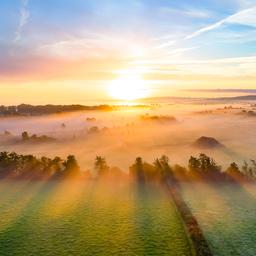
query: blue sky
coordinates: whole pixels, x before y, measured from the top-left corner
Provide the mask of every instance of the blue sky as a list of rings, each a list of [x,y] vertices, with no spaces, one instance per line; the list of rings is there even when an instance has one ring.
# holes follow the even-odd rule
[[[27,39],[27,44],[34,42],[37,46],[43,41],[47,41],[51,42],[66,34],[77,35],[85,30],[102,33],[103,30],[114,33],[124,33],[134,35],[140,34],[144,36],[149,40],[155,37],[173,36],[178,38],[187,35],[207,26],[215,23],[248,8],[252,8],[256,5],[255,1],[244,0],[222,1],[218,0],[212,1],[178,1],[156,0],[131,0],[127,1],[111,0],[53,0],[11,0],[0,2],[0,24],[1,44],[6,44],[11,47],[12,39],[14,38],[22,18],[22,13],[26,12],[28,17],[25,17],[26,23],[22,26],[21,33],[23,34],[22,43]],[[219,36],[215,38],[217,43],[222,38],[221,32],[227,30],[231,34],[250,30],[255,31],[255,19],[251,24],[247,21],[220,26],[214,33],[219,32]],[[205,43],[209,43],[208,38],[203,35],[197,41],[203,40]],[[29,39],[33,39],[30,43]],[[188,44],[193,42],[185,42]]]
[[[122,72],[139,72],[154,85],[159,80],[159,91],[168,89],[168,84],[175,88],[209,87],[238,88],[242,87],[255,88],[256,52],[256,0],[216,0],[194,1],[182,0],[178,1],[158,0],[46,0],[9,0],[0,2],[0,86],[6,86],[17,83],[30,83],[35,85],[43,80],[52,84],[71,81],[106,81],[114,78]],[[212,76],[217,83],[212,83]]]

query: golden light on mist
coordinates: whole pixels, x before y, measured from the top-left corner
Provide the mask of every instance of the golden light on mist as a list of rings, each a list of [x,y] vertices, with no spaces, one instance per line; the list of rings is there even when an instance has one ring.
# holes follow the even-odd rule
[[[146,84],[144,80],[138,75],[132,75],[128,74],[130,75],[123,75],[118,78],[110,83],[108,87],[108,91],[110,96],[115,99],[121,100],[130,101],[146,97],[149,93],[149,89]]]

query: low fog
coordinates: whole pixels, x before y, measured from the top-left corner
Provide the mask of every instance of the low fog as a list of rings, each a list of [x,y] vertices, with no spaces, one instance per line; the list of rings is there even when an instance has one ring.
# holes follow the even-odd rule
[[[14,151],[20,154],[33,154],[37,156],[45,156],[52,157],[56,156],[65,157],[70,154],[74,154],[77,158],[82,170],[92,170],[96,154],[104,156],[111,166],[118,166],[124,171],[128,171],[129,166],[133,163],[136,157],[141,156],[145,161],[153,162],[155,158],[164,154],[170,157],[171,163],[185,165],[191,155],[197,155],[201,152],[208,154],[224,167],[234,161],[241,165],[244,160],[256,159],[254,150],[256,143],[255,131],[256,127],[256,117],[247,115],[245,111],[252,110],[252,106],[248,103],[238,104],[233,103],[231,108],[229,104],[212,104],[208,105],[192,104],[173,104],[156,105],[145,108],[124,109],[115,111],[89,111],[34,117],[0,117],[0,151]],[[197,148],[192,144],[202,136],[213,137],[226,147],[223,148]],[[26,130],[31,137],[34,133],[38,137],[44,135],[55,140],[36,140],[22,141],[21,135]]]

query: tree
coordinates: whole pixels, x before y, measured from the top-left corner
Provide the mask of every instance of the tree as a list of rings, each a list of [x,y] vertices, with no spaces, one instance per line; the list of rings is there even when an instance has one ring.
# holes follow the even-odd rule
[[[255,160],[251,160],[252,167],[251,170],[251,178],[254,178],[256,173],[256,161]]]
[[[94,167],[94,168],[96,172],[97,176],[101,176],[106,175],[109,171],[109,166],[108,166],[106,161],[104,157],[100,156],[96,156]]]
[[[249,166],[247,162],[248,161],[244,161],[242,168],[242,170],[244,174],[244,175],[248,175],[248,172]]]
[[[65,168],[63,172],[64,174],[64,176],[73,177],[78,176],[80,173],[80,168],[76,159],[74,155],[70,155],[66,158],[68,159],[64,162],[64,166]]]
[[[243,180],[247,175],[240,171],[240,170],[238,166],[234,161],[233,164],[232,162],[228,168],[227,168],[226,172],[229,176],[230,177],[234,179],[235,180]]]
[[[189,169],[192,173],[201,175],[202,177],[209,178],[216,178],[221,176],[221,166],[217,165],[217,163],[213,159],[202,153],[201,153],[198,158],[192,156],[190,157],[188,167]]]
[[[227,168],[226,172],[229,174],[236,174],[241,173],[238,166],[234,161],[233,164],[232,162],[228,168]]]
[[[30,137],[29,136],[28,132],[24,131],[22,134],[22,140],[24,141],[28,141]]]
[[[8,161],[8,152],[4,151],[5,152],[0,152],[0,162],[2,163],[6,161],[7,159]]]
[[[200,167],[200,163],[199,159],[198,159],[195,157],[191,156],[189,160],[189,164],[188,165],[189,171],[193,172],[195,171],[199,171]]]
[[[55,157],[51,162],[53,169],[54,174],[57,174],[61,172],[63,168],[63,160],[59,157]]]
[[[164,155],[159,158],[158,157],[154,163],[155,167],[158,171],[160,174],[162,182],[163,181],[176,182],[174,176],[173,171],[170,165],[169,164],[169,158],[165,155]]]
[[[134,164],[130,167],[130,176],[131,176],[138,182],[142,184],[146,183],[145,182],[145,175],[143,166],[143,162],[141,157],[137,157]]]
[[[57,157],[53,158],[53,159],[45,157],[38,158],[32,155],[20,155],[14,152],[8,153],[10,152],[0,152],[0,176],[5,177],[5,176],[12,177],[33,178],[37,178],[54,177],[55,174],[61,174],[69,176],[73,176],[79,174],[80,170],[76,160],[74,156],[68,156],[67,160],[64,162],[61,158]]]

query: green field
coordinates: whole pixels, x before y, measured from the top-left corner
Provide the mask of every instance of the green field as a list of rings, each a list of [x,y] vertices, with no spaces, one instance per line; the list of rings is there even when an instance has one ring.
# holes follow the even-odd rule
[[[183,184],[183,195],[186,202],[187,202],[198,221],[204,232],[205,236],[214,255],[223,256],[233,255],[236,256],[256,256],[256,188],[255,184],[238,185],[232,184],[199,184]]]
[[[142,255],[191,255],[190,245],[179,216],[169,197],[161,188],[154,186],[148,186],[141,190],[127,182],[119,184],[115,183],[81,182],[57,182],[17,181],[7,182],[1,181],[0,186],[0,255],[38,255]]]

